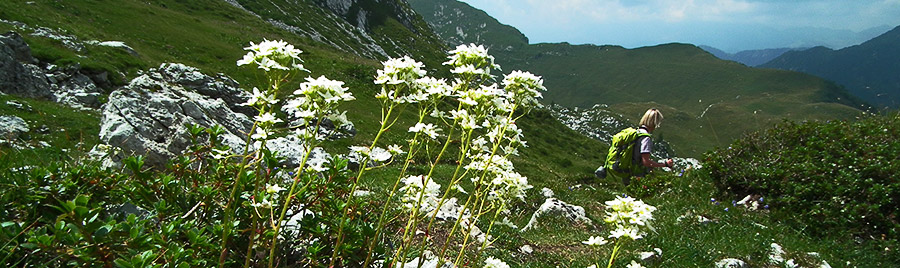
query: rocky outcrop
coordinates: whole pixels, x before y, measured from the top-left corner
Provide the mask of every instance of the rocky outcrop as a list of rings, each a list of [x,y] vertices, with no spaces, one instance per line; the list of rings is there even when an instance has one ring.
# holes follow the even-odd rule
[[[100,133],[101,142],[120,148],[127,155],[136,154],[145,156],[145,163],[152,166],[161,167],[171,159],[181,154],[190,144],[188,125],[199,125],[203,127],[222,126],[225,130],[221,137],[224,144],[232,148],[233,153],[244,153],[246,135],[254,124],[251,118],[256,111],[240,104],[247,102],[249,94],[238,87],[238,83],[224,75],[211,76],[201,73],[198,69],[180,64],[165,63],[130,81],[128,85],[110,94],[108,103],[103,106]],[[307,150],[300,140],[292,136],[275,138],[267,142],[267,148],[285,158],[281,164],[290,167],[296,167]],[[330,157],[322,150],[316,147],[311,158],[318,159],[326,159]],[[335,130],[323,130],[324,134]]]
[[[100,98],[104,92],[104,88],[110,88],[111,84],[108,79],[108,74],[104,72],[97,73],[82,69],[78,64],[62,67],[51,64],[42,63],[32,57],[30,49],[21,36],[13,31],[0,35],[0,92],[24,97],[57,101],[76,108],[95,109],[101,107]]]
[[[42,99],[53,99],[53,95],[50,89],[50,85],[45,78],[41,68],[36,65],[37,61],[31,56],[30,49],[19,34],[11,32],[0,35],[0,92],[19,96]]]
[[[330,46],[341,51],[368,58],[379,59],[404,56],[423,57],[420,47],[427,46],[441,47],[441,41],[409,6],[405,1],[383,0],[327,0],[301,1],[265,1],[251,5],[241,5],[247,1],[224,0],[224,1],[245,12],[258,17],[279,28]],[[409,31],[414,35],[415,39],[403,40],[393,39],[387,35],[379,33],[379,28],[387,26],[385,30],[396,31],[393,25],[394,21],[400,24]]]
[[[726,258],[720,260],[715,263],[715,267],[720,268],[745,268],[749,267],[745,262],[739,259],[731,258]]]
[[[587,225],[593,225],[590,219],[586,217],[586,214],[584,208],[580,206],[572,205],[558,199],[550,197],[545,200],[545,201],[532,216],[527,225],[520,230],[522,232],[532,229],[539,223],[538,218],[549,214],[560,215],[574,222]]]
[[[210,77],[201,73],[197,69],[179,64],[164,64],[132,80],[128,85],[110,94],[108,103],[103,106],[100,135],[101,141],[107,144],[121,148],[127,153],[145,155],[145,163],[155,166],[162,166],[190,145],[189,133],[186,125],[196,124],[206,127],[220,125],[227,131],[222,136],[224,144],[237,148],[243,148],[242,136],[254,125],[247,115],[235,112],[230,108],[242,102],[226,102],[225,99],[245,100],[249,97],[247,93],[235,87],[236,83],[230,79]]]

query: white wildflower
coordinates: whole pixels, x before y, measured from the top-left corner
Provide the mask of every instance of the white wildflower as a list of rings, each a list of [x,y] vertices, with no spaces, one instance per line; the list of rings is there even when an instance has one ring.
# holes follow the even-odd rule
[[[382,62],[384,68],[377,71],[374,83],[376,84],[389,85],[406,83],[411,84],[417,79],[425,75],[426,71],[422,69],[425,64],[418,62],[407,56],[400,58],[392,58]]]
[[[370,159],[377,162],[383,162],[389,160],[392,156],[390,152],[389,151],[379,147],[374,147],[376,148],[373,148],[369,155]]]
[[[582,241],[582,243],[590,246],[599,246],[604,245],[608,243],[609,242],[602,237],[600,236],[591,236],[588,240],[584,241]]]
[[[283,188],[276,184],[272,185],[268,184],[266,184],[266,192],[270,194],[277,193],[281,191],[285,190],[285,188]]]
[[[432,124],[417,123],[415,126],[409,128],[409,132],[417,133],[421,133],[427,135],[432,139],[436,139],[438,134],[437,132],[441,130],[440,128],[437,128]]]
[[[392,145],[389,145],[387,149],[390,154],[394,155],[398,155],[406,153],[402,150],[402,146],[395,144]]]
[[[235,63],[239,66],[248,65],[256,65],[261,69],[268,71],[273,69],[284,70],[300,70],[307,71],[301,63],[302,61],[299,56],[302,51],[287,43],[281,40],[275,41],[265,40],[257,45],[252,42],[250,46],[243,49],[250,51]]]
[[[485,264],[484,268],[509,268],[510,266],[501,260],[493,257],[489,257],[485,260]]]
[[[626,266],[626,268],[645,268],[645,267],[638,263],[633,260],[632,259],[631,263]]]
[[[270,113],[264,113],[254,117],[254,120],[260,124],[271,125],[276,123],[283,122],[282,120],[275,117],[274,114]]]
[[[401,201],[406,209],[414,209],[418,203],[421,195],[422,201],[419,211],[423,211],[426,213],[430,213],[436,209],[440,199],[440,185],[429,178],[421,175],[416,176],[409,176],[403,179],[404,186],[400,190],[402,194]]]
[[[501,66],[494,64],[494,57],[489,55],[486,48],[481,45],[469,44],[458,45],[454,50],[449,51],[450,55],[449,60],[443,64],[455,67],[461,67],[469,64],[471,69],[479,69],[478,73],[489,74],[491,69],[499,69]]]
[[[269,134],[269,132],[267,132],[267,130],[261,127],[257,127],[256,130],[252,136],[251,134],[251,138],[255,140],[264,140],[268,138]]]
[[[253,87],[251,95],[247,102],[240,105],[247,106],[261,106],[274,104],[278,102],[274,95],[269,94],[264,91],[260,91],[257,87]]]
[[[540,107],[541,105],[538,100],[543,97],[541,91],[546,91],[546,89],[543,85],[543,80],[539,77],[528,72],[514,71],[507,75],[506,75],[502,83],[506,91],[517,105],[523,105],[529,107]]]

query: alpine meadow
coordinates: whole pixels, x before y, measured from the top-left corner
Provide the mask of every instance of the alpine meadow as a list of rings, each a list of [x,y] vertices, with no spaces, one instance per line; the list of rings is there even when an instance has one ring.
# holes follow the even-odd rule
[[[870,105],[834,82],[796,71],[755,68],[719,59],[692,44],[667,44],[631,49],[613,45],[531,44],[522,33],[459,0],[155,0],[25,1],[0,1],[0,225],[0,267],[852,267],[890,267],[900,263],[898,209],[900,162],[900,114],[890,109],[873,113]],[[595,178],[594,170],[605,163],[612,134],[633,126],[647,108],[659,108],[666,120],[654,134],[654,159],[675,158],[675,167],[658,169],[625,185],[617,177]]]

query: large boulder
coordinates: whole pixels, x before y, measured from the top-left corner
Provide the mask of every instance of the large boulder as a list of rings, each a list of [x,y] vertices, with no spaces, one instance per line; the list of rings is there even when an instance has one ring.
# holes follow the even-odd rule
[[[221,74],[216,77],[205,75],[195,68],[179,64],[165,63],[130,81],[128,85],[110,94],[108,103],[103,106],[100,135],[101,141],[106,144],[120,148],[126,154],[144,155],[146,164],[158,167],[162,166],[174,157],[181,154],[190,144],[190,136],[187,125],[199,125],[204,127],[221,126],[226,130],[221,136],[224,144],[232,148],[233,153],[243,153],[246,138],[253,124],[251,117],[255,114],[253,109],[242,105],[249,97],[249,93],[239,88],[237,82]],[[298,166],[307,149],[298,138],[292,136],[273,138],[267,142],[267,148],[285,158],[281,164],[291,168]],[[323,160],[331,157],[320,148],[314,148],[311,159]],[[327,134],[334,130],[321,130]]]
[[[165,63],[134,79],[126,86],[110,94],[108,103],[103,106],[101,123],[100,138],[104,143],[121,148],[127,153],[145,155],[145,163],[152,166],[162,166],[190,145],[190,138],[187,125],[196,124],[206,127],[220,124],[226,131],[222,136],[224,143],[235,149],[244,147],[243,136],[254,125],[247,115],[235,112],[229,106],[237,105],[215,97],[227,94],[233,94],[230,98],[245,99],[249,97],[247,93],[237,88],[227,86],[223,83],[200,73],[194,68],[178,64]],[[198,81],[205,81],[222,86],[221,88],[208,84],[200,85]],[[217,88],[225,92],[210,92]],[[202,87],[207,90],[194,90],[198,87]]]
[[[52,99],[53,95],[49,84],[41,68],[34,64],[37,61],[30,55],[30,49],[19,34],[12,32],[8,32],[0,35],[0,92],[26,97],[44,99]]]

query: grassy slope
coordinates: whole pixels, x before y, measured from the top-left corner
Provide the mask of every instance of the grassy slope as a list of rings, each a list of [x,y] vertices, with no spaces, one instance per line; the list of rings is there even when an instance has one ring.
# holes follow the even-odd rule
[[[666,118],[657,135],[661,134],[674,145],[677,153],[682,156],[696,156],[717,146],[724,146],[744,133],[766,127],[785,118],[793,120],[826,119],[846,119],[858,114],[858,102],[834,85],[814,77],[794,72],[756,69],[732,62],[720,60],[692,45],[671,44],[627,50],[617,46],[572,45],[564,44],[533,44],[520,51],[498,52],[498,61],[507,68],[524,69],[543,75],[546,87],[555,89],[547,93],[545,100],[567,106],[589,107],[596,103],[609,103],[611,109],[632,119],[635,124],[645,110],[651,107],[661,108]]]
[[[377,60],[360,58],[274,27],[261,19],[236,8],[222,1],[157,1],[153,2],[131,1],[100,1],[67,2],[37,1],[33,4],[26,4],[22,1],[5,1],[0,4],[0,18],[10,21],[19,21],[34,27],[38,26],[64,30],[66,34],[73,35],[82,40],[112,40],[123,41],[138,52],[139,56],[135,57],[114,49],[88,46],[87,59],[64,47],[58,41],[22,34],[33,47],[33,55],[44,60],[63,64],[77,62],[87,65],[96,65],[125,73],[119,83],[134,76],[138,70],[154,67],[163,62],[177,62],[196,67],[209,74],[224,73],[236,79],[246,88],[260,86],[261,80],[257,71],[236,66],[235,62],[245,53],[242,48],[265,39],[275,40],[282,39],[302,49],[306,68],[312,71],[308,76],[317,77],[321,75],[344,82],[358,96],[372,96],[376,86],[370,81],[379,65]],[[386,18],[383,25],[375,25],[374,32],[388,32],[397,39],[412,40],[413,33],[391,18]],[[349,104],[346,109],[363,111],[355,121],[377,122],[377,112],[363,107],[373,107],[375,99],[362,98]],[[418,51],[412,56],[429,63],[430,67],[438,66],[442,52],[430,45],[428,51]],[[357,123],[360,133],[373,133],[374,123]],[[0,24],[0,30],[16,30],[9,24]],[[324,16],[308,10],[307,17]],[[293,88],[290,84],[283,93],[290,94]],[[306,75],[301,74],[296,81],[301,81]],[[370,138],[363,134],[359,140]]]
[[[753,69],[734,62],[720,60],[693,45],[671,44],[633,49],[611,46],[556,44],[527,44],[527,39],[514,37],[521,35],[515,28],[502,24],[482,11],[456,0],[415,0],[410,3],[434,27],[436,32],[448,43],[473,42],[492,47],[491,51],[505,70],[523,69],[542,75],[551,91],[544,95],[546,102],[571,107],[590,107],[597,103],[609,104],[612,111],[631,119],[635,125],[645,110],[651,107],[662,108],[667,118],[657,134],[661,134],[673,144],[678,155],[695,157],[717,146],[723,146],[747,132],[767,127],[785,118],[793,120],[824,119],[848,119],[858,114],[859,103],[838,87],[815,77],[794,72]]]

